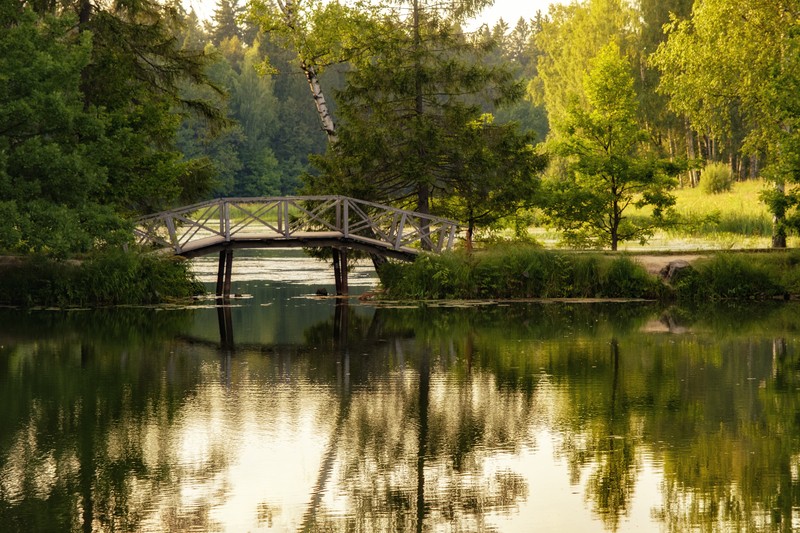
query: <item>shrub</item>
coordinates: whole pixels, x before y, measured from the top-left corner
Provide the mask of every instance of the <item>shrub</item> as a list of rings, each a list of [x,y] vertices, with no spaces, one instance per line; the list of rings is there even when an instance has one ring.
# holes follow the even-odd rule
[[[3,266],[0,282],[0,304],[27,306],[100,306],[104,305],[157,303],[172,298],[183,298],[204,292],[202,285],[196,281],[189,268],[188,262],[180,258],[166,258],[114,250],[103,252],[81,262],[56,261],[41,256],[27,257]]]
[[[387,263],[381,268],[380,277],[388,297],[420,299],[436,299],[469,297],[470,288],[472,284],[470,280],[471,270],[468,255],[461,253],[451,253],[438,255],[422,254],[412,263]]]
[[[603,276],[600,292],[602,296],[614,298],[655,298],[659,296],[660,282],[652,276],[648,274],[644,267],[627,257],[623,256],[615,259],[609,264]]]
[[[730,254],[719,254],[710,259],[696,263],[696,269],[675,282],[673,286],[680,300],[700,302],[710,300],[737,299],[764,299],[783,294],[784,288],[764,266],[758,262],[752,260],[751,256],[738,256]]]
[[[638,264],[627,258],[609,259],[597,254],[573,254],[548,251],[533,247],[516,246],[497,248],[470,256],[460,253],[421,256],[412,264],[389,263],[381,270],[381,280],[387,297],[417,299],[458,298],[546,298],[571,297],[658,297],[661,284]]]
[[[700,177],[700,183],[703,191],[709,194],[715,194],[730,191],[733,184],[733,174],[729,165],[719,162],[713,162],[707,164],[703,170]]]

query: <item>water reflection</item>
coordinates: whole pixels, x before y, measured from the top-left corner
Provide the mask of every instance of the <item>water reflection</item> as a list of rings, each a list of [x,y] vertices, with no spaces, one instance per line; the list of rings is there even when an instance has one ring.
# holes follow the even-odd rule
[[[63,314],[0,312],[0,520],[9,531],[135,530],[140,531],[425,531],[442,528],[454,531],[768,529],[791,531],[800,520],[800,361],[797,354],[798,306],[789,304],[707,310],[660,309],[652,305],[523,304],[505,307],[374,307],[299,296],[271,306],[252,290],[254,297],[220,308],[157,310],[124,309]],[[275,329],[275,319],[289,330]]]

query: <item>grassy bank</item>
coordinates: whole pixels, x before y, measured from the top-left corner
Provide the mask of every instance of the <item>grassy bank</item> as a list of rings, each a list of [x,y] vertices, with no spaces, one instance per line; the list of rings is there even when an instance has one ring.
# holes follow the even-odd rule
[[[68,307],[131,304],[149,304],[190,297],[203,291],[202,285],[197,282],[188,267],[188,262],[179,258],[169,258],[116,251],[99,254],[81,261],[56,261],[42,257],[23,257],[7,258],[0,266],[0,304],[25,307],[38,306]]]
[[[782,251],[751,253],[720,253],[694,262],[691,268],[672,281],[671,288],[677,300],[701,302],[711,300],[745,300],[796,297],[800,296],[800,249]]]
[[[536,298],[639,298],[695,302],[732,299],[766,299],[800,294],[800,250],[777,253],[716,254],[697,261],[668,284],[647,272],[634,256],[552,251],[534,247],[494,247],[471,256],[460,252],[438,255],[423,255],[413,263],[389,263],[381,273],[382,284],[387,299],[513,299]]]
[[[386,297],[393,299],[472,299],[497,298],[659,298],[662,290],[662,285],[629,257],[622,256],[612,259],[600,254],[558,252],[532,247],[515,246],[485,250],[472,256],[458,252],[437,255],[422,255],[413,263],[388,263],[380,274]]]

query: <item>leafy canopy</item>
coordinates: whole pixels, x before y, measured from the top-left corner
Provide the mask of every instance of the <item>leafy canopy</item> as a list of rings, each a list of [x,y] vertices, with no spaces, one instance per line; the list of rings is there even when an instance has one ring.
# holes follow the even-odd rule
[[[676,184],[673,176],[680,170],[675,164],[650,156],[645,149],[646,133],[640,128],[637,117],[638,102],[629,65],[621,55],[619,47],[613,42],[604,47],[592,61],[590,69],[584,78],[583,93],[586,105],[574,98],[560,127],[561,135],[554,148],[556,154],[564,158],[565,172],[548,183],[545,211],[555,226],[564,231],[566,240],[577,246],[609,246],[615,251],[620,242],[635,239],[646,240],[655,228],[666,223],[675,199],[669,192]],[[634,218],[625,215],[630,207],[644,208],[651,207],[652,215]]]
[[[668,28],[669,38],[658,49],[652,60],[662,72],[660,90],[669,95],[671,108],[686,115],[694,127],[717,136],[728,136],[736,126],[734,119],[742,120],[746,131],[743,152],[757,156],[766,155],[767,165],[763,174],[777,185],[776,190],[764,196],[778,222],[774,230],[773,245],[785,245],[785,225],[800,227],[800,215],[797,210],[800,197],[797,186],[800,181],[800,109],[797,96],[800,92],[800,6],[797,0],[755,0],[744,2],[733,0],[706,0],[696,3],[689,20],[674,19]]]
[[[181,99],[178,82],[204,83],[202,54],[179,51],[170,21],[170,8],[144,0],[99,7],[87,1],[75,3],[35,3],[38,13],[22,2],[5,3],[0,15],[0,142],[0,246],[4,251],[46,253],[59,257],[129,240],[131,233],[123,220],[128,216],[190,199],[205,192],[207,176],[175,149],[174,137],[179,117],[175,112],[178,106],[192,108],[212,117],[214,109],[202,102]]]

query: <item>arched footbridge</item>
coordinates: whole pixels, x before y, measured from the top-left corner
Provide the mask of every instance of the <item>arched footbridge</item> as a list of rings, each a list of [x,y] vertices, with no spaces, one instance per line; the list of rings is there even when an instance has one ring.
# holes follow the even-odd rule
[[[337,292],[346,294],[346,249],[357,249],[387,257],[411,260],[422,251],[442,252],[452,248],[459,226],[452,220],[343,196],[294,196],[284,197],[223,198],[165,211],[135,220],[135,240],[141,246],[170,251],[179,256],[194,257],[220,252],[220,273],[217,294],[229,294],[232,250],[238,248],[328,247],[333,249]]]

